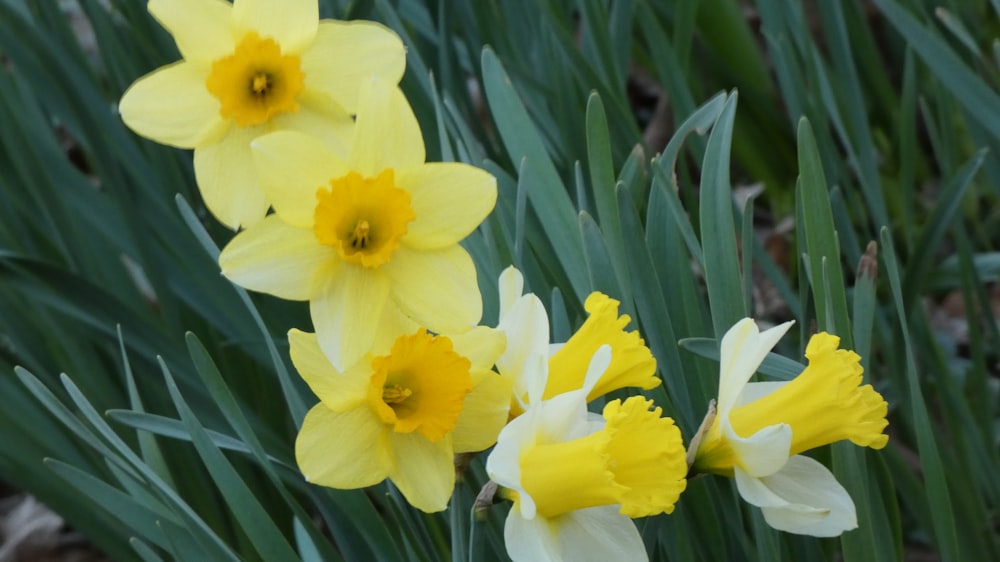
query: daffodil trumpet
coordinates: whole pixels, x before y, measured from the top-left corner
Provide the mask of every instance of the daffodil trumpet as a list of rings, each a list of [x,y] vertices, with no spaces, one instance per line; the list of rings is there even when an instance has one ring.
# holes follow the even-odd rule
[[[751,318],[740,321],[723,336],[721,348],[718,412],[696,445],[691,471],[734,477],[739,493],[748,502],[761,508],[766,522],[778,530],[821,537],[837,536],[857,526],[856,510],[850,497],[826,466],[800,453],[831,443],[848,440],[858,445],[879,449],[886,445],[887,404],[871,385],[863,385],[863,370],[857,353],[839,348],[839,338],[824,332],[812,336],[806,350],[808,365],[795,379],[785,382],[748,382],[762,361],[790,326],[790,322],[761,332]]]

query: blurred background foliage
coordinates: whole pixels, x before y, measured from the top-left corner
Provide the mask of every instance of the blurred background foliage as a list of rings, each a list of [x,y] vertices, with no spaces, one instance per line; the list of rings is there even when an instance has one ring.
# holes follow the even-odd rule
[[[739,500],[730,482],[708,477],[691,482],[674,515],[638,521],[653,560],[1000,560],[998,373],[1000,126],[1000,1],[863,0],[791,3],[776,0],[320,1],[322,17],[375,19],[395,29],[408,45],[408,69],[402,84],[424,129],[429,159],[473,162],[496,174],[501,192],[495,212],[466,243],[479,268],[488,325],[496,322],[496,274],[513,262],[551,311],[554,341],[563,341],[582,320],[582,300],[594,289],[619,298],[657,357],[665,386],[649,392],[690,438],[717,388],[714,338],[745,314],[765,323],[796,319],[798,335],[778,350],[795,361],[768,360],[760,376],[782,380],[797,373],[806,336],[820,328],[834,332],[864,357],[867,377],[890,402],[890,446],[880,453],[833,445],[818,454],[850,491],[858,507],[860,529],[833,540],[777,534]],[[473,518],[469,509],[485,477],[480,459],[470,464],[447,512],[430,516],[411,509],[390,485],[363,491],[332,491],[304,485],[291,450],[298,421],[314,398],[289,368],[285,332],[310,326],[306,306],[242,292],[223,279],[213,258],[233,234],[213,222],[197,196],[189,154],[138,138],[120,123],[115,102],[133,80],[179,57],[171,39],[136,0],[0,0],[0,480],[41,500],[112,559],[257,560],[504,560],[501,505]]]

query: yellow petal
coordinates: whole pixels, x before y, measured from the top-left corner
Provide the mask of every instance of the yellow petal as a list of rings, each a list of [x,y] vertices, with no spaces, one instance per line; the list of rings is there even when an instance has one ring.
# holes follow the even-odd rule
[[[581,327],[549,360],[549,377],[545,392],[545,399],[563,392],[581,388],[588,364],[596,351],[603,345],[611,345],[611,363],[588,394],[589,401],[613,390],[628,387],[650,389],[660,385],[660,379],[655,377],[656,363],[650,351],[637,331],[626,332],[626,327],[630,321],[629,315],[618,315],[619,302],[599,292],[593,292],[588,298],[584,306],[590,315]]]
[[[390,85],[398,84],[405,70],[405,48],[399,37],[390,29],[376,22],[323,20],[319,25],[315,41],[311,48],[302,53],[302,67],[307,76],[307,88],[324,91],[351,113],[357,113],[359,91],[362,83],[373,75]]]
[[[285,130],[302,132],[321,140],[340,160],[345,159],[353,136],[354,120],[343,108],[328,96],[320,92],[308,89],[297,95],[298,111],[281,113],[272,117],[269,125],[273,131]]]
[[[442,511],[446,508],[454,487],[455,475],[451,437],[447,436],[436,442],[431,442],[415,431],[414,433],[392,433],[390,437],[395,458],[395,462],[389,477],[411,505],[425,512],[435,512]]]
[[[219,258],[223,275],[242,287],[259,292],[264,292],[290,300],[307,300],[314,294],[316,274],[333,260],[335,255],[333,250],[317,243],[311,231],[290,226],[272,214],[256,225],[238,234],[223,250]]]
[[[193,148],[218,141],[229,130],[229,124],[219,116],[219,101],[209,93],[204,84],[209,69],[190,62],[181,61],[161,68],[137,80],[124,94],[119,103],[119,111],[125,124],[138,134],[160,143],[182,148]]]
[[[222,0],[149,0],[148,10],[165,29],[172,35],[183,58],[189,61],[208,63],[218,58],[229,54],[234,49],[234,42],[230,29],[232,5]]]
[[[379,483],[389,475],[392,462],[389,438],[385,427],[368,407],[360,407],[337,414],[320,403],[307,413],[295,444],[297,463],[307,481],[315,484],[342,489],[355,489],[369,486]]]
[[[337,157],[317,139],[301,132],[291,131],[279,131],[259,137],[252,142],[252,151],[254,163],[262,188],[270,199],[278,215],[287,223],[312,231],[317,203],[317,190],[329,189],[330,179],[339,177],[344,170]]]
[[[439,250],[419,251],[402,246],[398,249],[390,262],[381,268],[392,279],[392,297],[402,312],[434,332],[460,333],[468,330],[479,322],[482,312],[482,302],[477,283],[475,267],[468,253],[461,246],[456,245]]]
[[[432,163],[421,166],[400,169],[395,176],[397,185],[411,193],[413,209],[417,218],[408,225],[408,231],[404,241],[409,246],[422,249],[433,249],[457,243],[473,232],[493,209],[497,196],[496,179],[486,171],[462,163]]]
[[[269,202],[254,171],[251,149],[252,140],[263,131],[260,127],[246,128],[232,127],[228,135],[216,144],[197,148],[194,155],[194,164],[196,179],[206,206],[219,221],[233,229],[250,226],[263,219],[269,207]]]
[[[506,339],[502,331],[484,326],[476,326],[472,330],[459,334],[446,334],[452,340],[455,351],[470,360],[473,371],[486,370],[492,369],[498,358],[504,351]]]
[[[376,320],[381,317],[389,296],[389,280],[381,271],[368,269],[350,264],[341,265],[323,280],[310,304],[310,312],[322,350],[334,366],[342,370],[349,368],[369,352],[376,338],[376,332],[380,327]]]
[[[425,160],[424,144],[418,122],[404,95],[396,86],[373,77],[363,81],[357,115],[354,138],[348,158],[349,167],[368,177],[373,177],[390,168],[396,170],[423,164]]]
[[[500,431],[507,422],[513,381],[492,371],[485,370],[473,373],[473,389],[465,398],[463,408],[453,432],[454,451],[458,453],[483,451],[494,444]]]
[[[352,368],[342,373],[332,365],[320,349],[316,334],[293,329],[289,333],[290,354],[293,364],[300,375],[320,399],[324,405],[333,411],[345,411],[366,402],[370,376],[370,367],[363,362],[357,363],[361,368]]]
[[[281,47],[283,53],[296,54],[310,46],[315,37],[319,19],[318,4],[315,0],[235,0],[232,15],[233,34],[238,38],[249,32],[255,31],[262,37],[272,37]]]

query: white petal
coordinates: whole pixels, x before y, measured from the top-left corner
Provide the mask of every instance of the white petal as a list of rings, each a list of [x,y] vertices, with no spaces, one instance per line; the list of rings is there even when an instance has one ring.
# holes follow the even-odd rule
[[[777,342],[791,326],[792,322],[787,322],[761,333],[754,320],[745,317],[727,331],[722,340],[720,350],[720,376],[718,410],[720,418],[727,419],[730,411],[738,401],[745,385],[756,371],[760,364]]]
[[[558,540],[547,521],[542,517],[536,517],[526,518],[517,508],[512,508],[506,520],[504,531],[504,540],[508,554],[514,562],[573,562],[560,556]]]
[[[770,526],[783,531],[820,537],[835,537],[858,526],[855,505],[847,492],[825,466],[810,458],[798,454],[790,459],[784,468],[776,474],[760,479],[765,485],[788,502],[787,506],[765,507],[762,513]],[[815,509],[820,512],[820,517],[811,517]]]
[[[787,424],[777,424],[763,428],[749,438],[743,438],[736,434],[728,425],[724,426],[726,435],[742,468],[751,476],[757,478],[773,474],[782,468],[789,458],[792,435],[792,428]]]
[[[592,357],[590,361],[583,385],[580,390],[585,391],[588,395],[609,367],[612,359],[612,354],[611,347],[606,344],[598,348]]]
[[[619,512],[619,505],[609,505],[577,510],[549,520],[549,525],[557,531],[560,552],[564,560],[577,562],[634,561],[638,562],[648,560],[645,545],[633,521]]]
[[[524,281],[523,276],[519,270],[513,266],[508,266],[500,275],[498,280],[500,301],[499,310],[499,317],[501,322],[510,309],[518,299],[522,296]]]
[[[762,382],[748,382],[744,388],[736,407],[749,404],[770,394],[778,390],[789,383],[791,381],[764,381]]]
[[[517,297],[514,302],[510,303],[506,313],[501,316],[497,329],[504,333],[507,339],[506,349],[497,360],[497,367],[500,373],[515,380],[515,390],[523,392],[534,385],[528,377],[544,379],[540,390],[544,390],[544,381],[547,377],[547,370],[549,331],[548,318],[542,303],[534,294]],[[536,399],[541,399],[540,393]]]

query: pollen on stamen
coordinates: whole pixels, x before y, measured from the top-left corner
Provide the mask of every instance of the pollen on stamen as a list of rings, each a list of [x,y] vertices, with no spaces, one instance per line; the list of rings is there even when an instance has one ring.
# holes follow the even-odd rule
[[[350,243],[353,248],[358,249],[364,249],[368,246],[370,230],[370,225],[367,220],[360,220],[356,225],[354,230],[350,237]]]
[[[269,75],[262,73],[258,73],[253,77],[252,84],[252,90],[256,95],[261,96],[266,94],[271,85]]]
[[[412,395],[412,390],[404,388],[399,385],[392,385],[384,388],[382,398],[386,404],[396,404],[402,402],[407,398]]]

